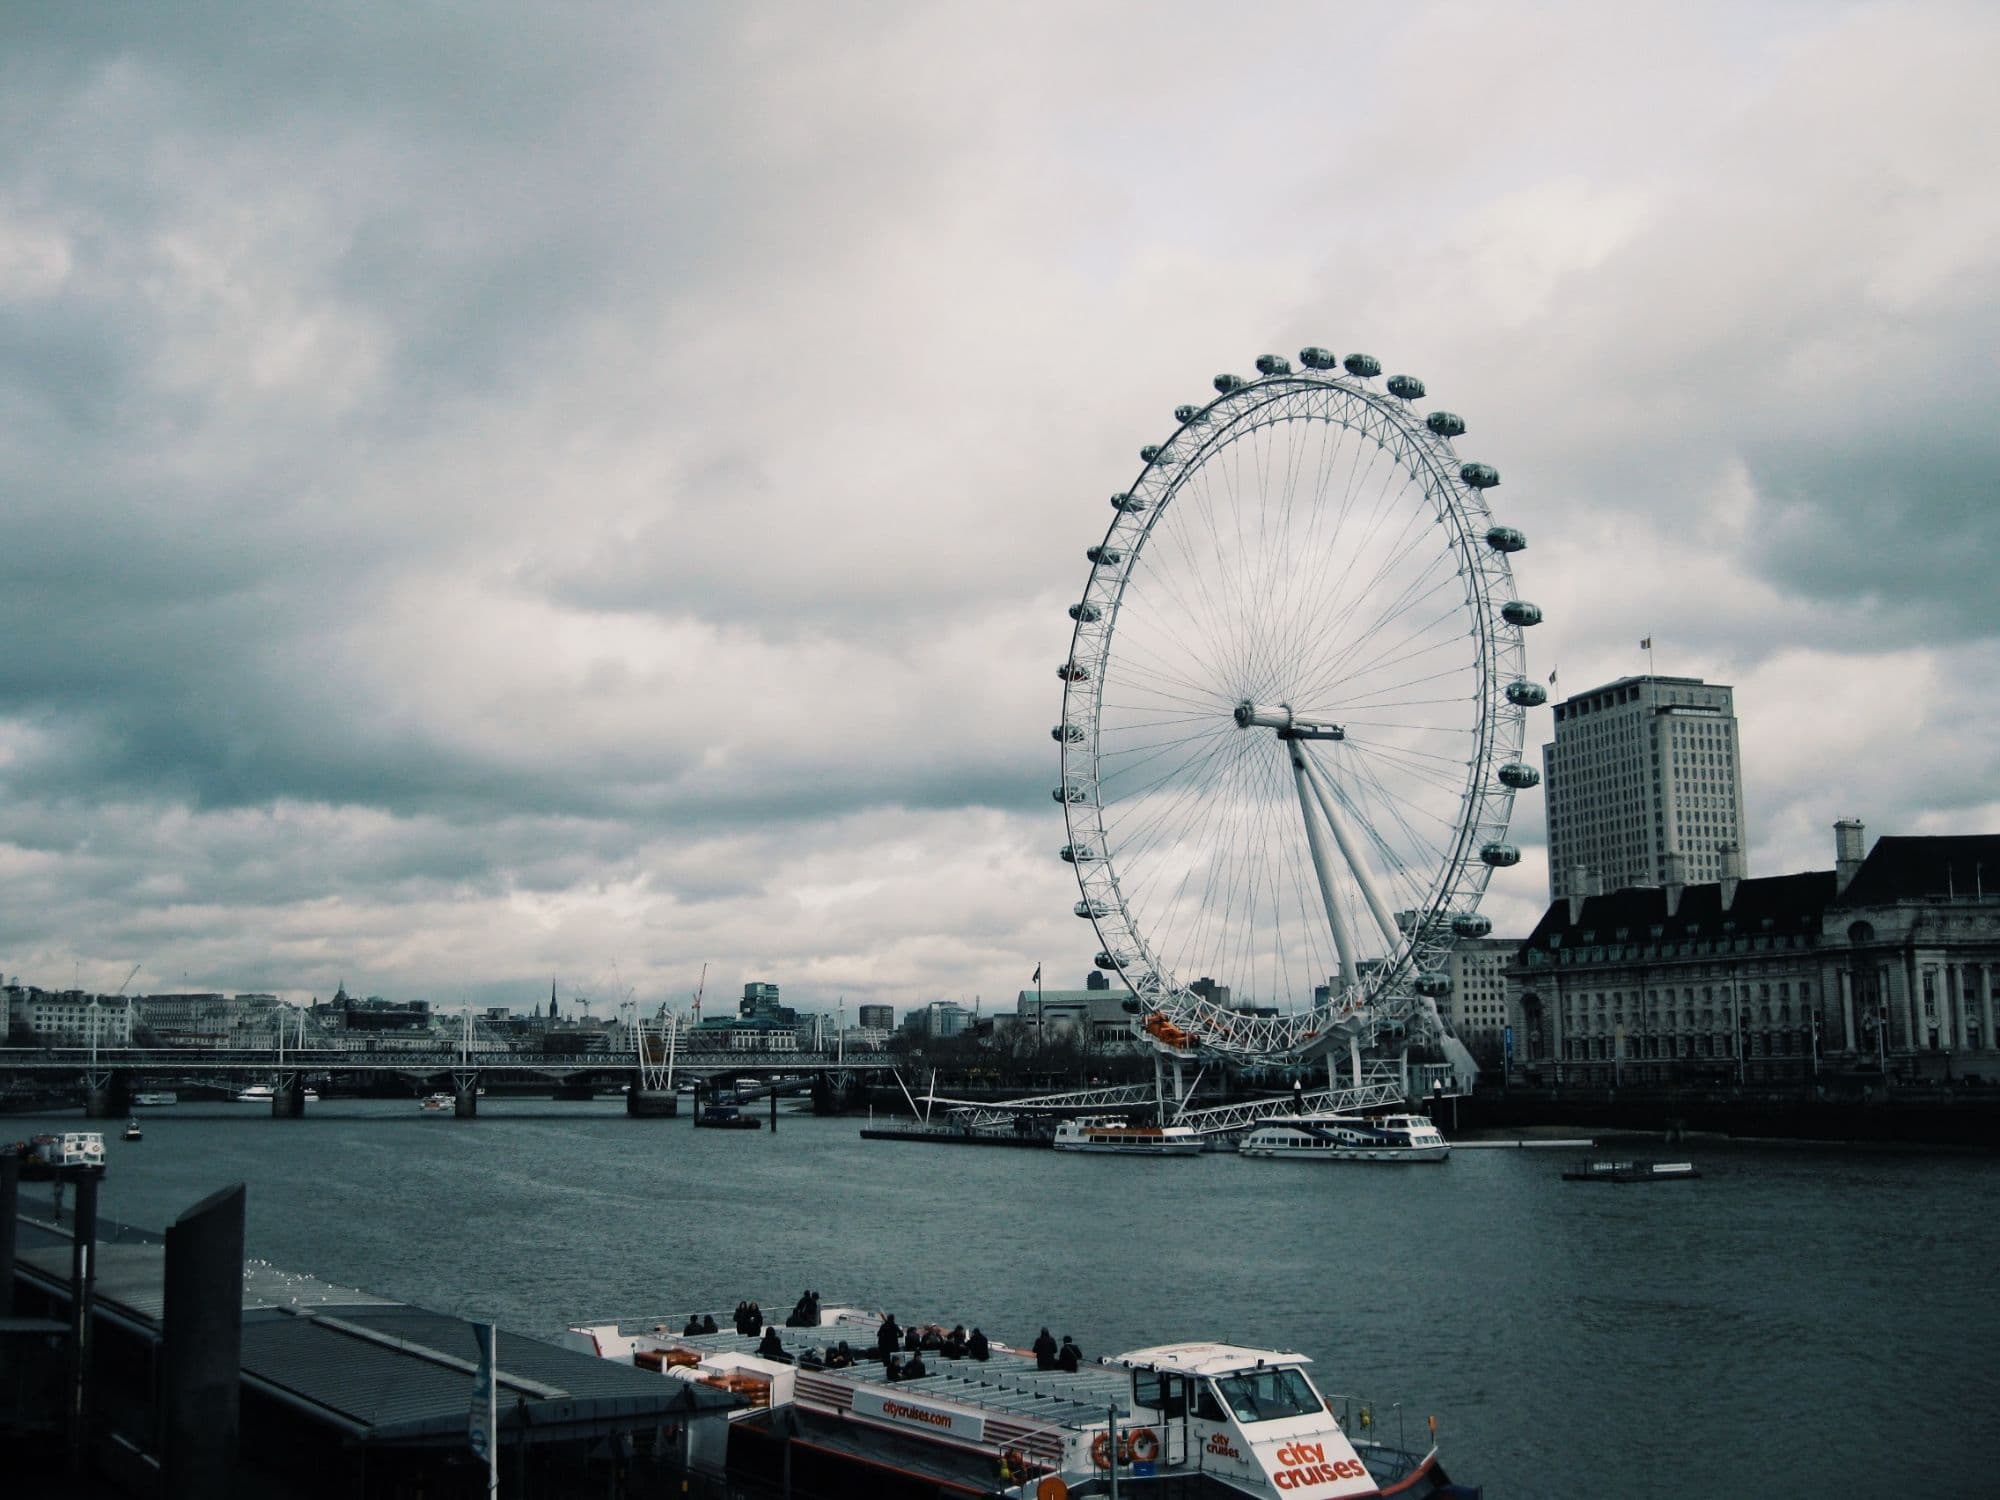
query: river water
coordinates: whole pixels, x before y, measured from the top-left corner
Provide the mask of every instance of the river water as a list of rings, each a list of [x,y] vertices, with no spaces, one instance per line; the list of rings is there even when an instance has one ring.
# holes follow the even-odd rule
[[[186,1105],[144,1112],[145,1141],[120,1143],[108,1121],[104,1215],[155,1229],[223,1184],[247,1182],[249,1251],[282,1267],[547,1336],[573,1321],[720,1315],[748,1296],[781,1315],[804,1288],[916,1319],[977,1324],[1003,1342],[1027,1342],[1044,1323],[1095,1354],[1172,1340],[1209,1337],[1306,1351],[1324,1390],[1366,1397],[1389,1434],[1405,1422],[1412,1447],[1433,1412],[1449,1468],[1493,1497],[1797,1496],[1855,1492],[2000,1494],[2000,1282],[1994,1275],[2000,1160],[1696,1145],[1703,1181],[1637,1187],[1562,1183],[1570,1152],[1463,1149],[1442,1167],[1259,1162],[1221,1156],[1151,1161],[860,1140],[859,1121],[783,1113],[777,1133],[700,1131],[681,1121],[628,1121],[617,1101],[570,1104],[486,1098],[477,1122],[419,1116],[413,1103],[325,1101],[300,1121],[272,1121],[265,1105]],[[0,1120],[0,1136],[79,1126],[75,1117]],[[23,1186],[24,1204],[45,1207],[44,1188]]]

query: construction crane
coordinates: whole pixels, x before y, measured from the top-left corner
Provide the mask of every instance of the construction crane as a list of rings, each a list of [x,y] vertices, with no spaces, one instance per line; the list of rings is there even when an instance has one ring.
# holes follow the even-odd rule
[[[705,990],[705,978],[707,963],[704,962],[693,999],[693,1009],[695,1026],[699,1027],[701,1020],[701,1006],[703,994]]]
[[[124,995],[126,988],[142,967],[143,963],[135,963],[130,970],[116,992],[114,998]]]

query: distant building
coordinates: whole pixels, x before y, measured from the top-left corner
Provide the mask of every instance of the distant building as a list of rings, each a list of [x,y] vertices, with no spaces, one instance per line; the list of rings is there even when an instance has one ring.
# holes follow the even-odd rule
[[[1737,725],[1731,688],[1694,678],[1642,676],[1623,678],[1555,704],[1555,739],[1543,747],[1551,900],[1679,880],[1716,881],[1728,873],[1743,875],[1744,821]]]
[[[885,1004],[861,1004],[857,1011],[857,1027],[866,1030],[877,1030],[885,1034],[892,1032],[895,1027],[893,1007]]]
[[[1483,1062],[1501,1059],[1506,1027],[1519,1025],[1518,1006],[1508,975],[1521,945],[1519,939],[1490,938],[1454,939],[1448,967],[1452,990],[1440,1007],[1454,1035]]]
[[[12,1018],[24,1022],[42,1043],[64,1046],[89,1046],[93,1039],[98,1047],[125,1047],[132,1043],[132,1006],[125,996],[98,996],[79,990],[51,992],[34,987],[13,987],[10,992],[8,1009]]]
[[[1015,1015],[1008,1019],[1006,1030],[1044,1039],[1073,1038],[1091,1046],[1135,1045],[1135,1013],[1124,1008],[1133,993],[1121,987],[1100,989],[1028,990],[1018,991]]]
[[[1864,830],[1858,822],[1836,824],[1836,867],[1782,876],[1627,888],[1601,896],[1573,895],[1552,905],[1522,947],[1510,975],[1519,986],[1526,1037],[1517,1037],[1517,1063],[1562,1081],[1604,1084],[1623,1080],[1769,1083],[1808,1080],[1828,1061],[1909,1076],[2000,1076],[2000,887],[2000,835],[1881,838],[1863,859]]]

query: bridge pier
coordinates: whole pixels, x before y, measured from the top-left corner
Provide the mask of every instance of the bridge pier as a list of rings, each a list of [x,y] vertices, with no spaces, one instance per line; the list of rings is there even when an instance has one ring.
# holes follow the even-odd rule
[[[109,1084],[87,1086],[85,1098],[84,1114],[87,1119],[98,1120],[113,1118],[117,1112],[113,1107],[113,1091]]]
[[[626,1109],[628,1116],[636,1118],[676,1118],[678,1110],[677,1095],[672,1091],[643,1089],[634,1084],[626,1094]]]
[[[460,1119],[474,1119],[477,1114],[477,1087],[476,1080],[469,1079],[462,1081],[454,1081],[454,1117]]]
[[[302,1119],[305,1112],[304,1087],[302,1080],[294,1079],[275,1083],[271,1103],[271,1114],[274,1119]]]

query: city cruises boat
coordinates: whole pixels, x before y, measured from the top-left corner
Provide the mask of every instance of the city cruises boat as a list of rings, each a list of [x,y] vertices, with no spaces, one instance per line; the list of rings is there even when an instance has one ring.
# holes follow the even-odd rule
[[[58,1175],[101,1174],[105,1167],[104,1141],[100,1132],[66,1132],[38,1135],[6,1149],[20,1159],[21,1180],[50,1180]]]
[[[426,1096],[420,1101],[420,1111],[425,1114],[455,1114],[456,1098],[452,1093],[437,1092]]]
[[[1335,1500],[1381,1495],[1416,1500],[1477,1493],[1453,1488],[1434,1445],[1435,1424],[1414,1426],[1433,1447],[1408,1451],[1385,1440],[1384,1404],[1321,1395],[1300,1352],[1192,1341],[1139,1348],[1069,1370],[1040,1370],[1034,1354],[994,1342],[984,1360],[924,1351],[925,1373],[901,1379],[875,1354],[879,1315],[859,1308],[825,1306],[818,1326],[771,1328],[782,1358],[758,1353],[771,1345],[732,1331],[691,1335],[673,1332],[680,1320],[629,1333],[612,1324],[574,1325],[563,1338],[567,1346],[734,1395],[738,1405],[703,1417],[722,1431],[690,1435],[690,1465],[737,1484],[780,1480],[801,1494],[876,1493],[1032,1497],[1167,1494],[1187,1500],[1292,1494]],[[856,1362],[827,1364],[827,1355],[845,1343]]]
[[[1594,1160],[1582,1168],[1563,1171],[1563,1180],[1625,1183],[1688,1180],[1698,1179],[1701,1175],[1690,1161],[1666,1162],[1623,1160]]]
[[[263,1084],[252,1084],[234,1095],[234,1102],[268,1102],[274,1099],[275,1090],[272,1086]]]
[[[1055,1150],[1153,1156],[1187,1156],[1199,1154],[1203,1148],[1200,1134],[1186,1126],[1149,1126],[1128,1124],[1124,1118],[1107,1116],[1066,1120],[1058,1124],[1053,1143]]]
[[[177,1105],[179,1096],[173,1091],[144,1091],[133,1094],[131,1102],[134,1107],[163,1107]]]
[[[1241,1156],[1307,1158],[1334,1161],[1442,1162],[1448,1159],[1451,1147],[1433,1123],[1424,1116],[1405,1114],[1371,1116],[1315,1112],[1266,1121],[1248,1133],[1237,1147]]]
[[[702,1107],[693,1122],[697,1128],[736,1130],[755,1130],[761,1128],[761,1121],[754,1116],[742,1114],[736,1106],[731,1104],[710,1104]]]
[[[143,1140],[143,1133],[137,1119],[130,1120],[122,1133],[121,1139],[127,1142],[138,1142]]]

